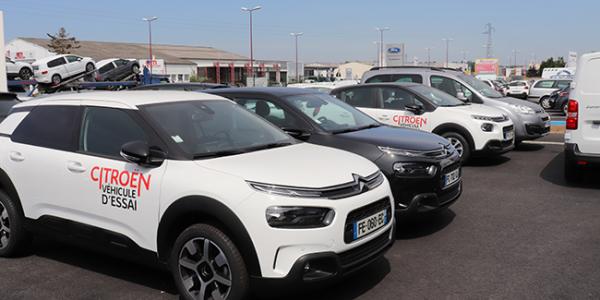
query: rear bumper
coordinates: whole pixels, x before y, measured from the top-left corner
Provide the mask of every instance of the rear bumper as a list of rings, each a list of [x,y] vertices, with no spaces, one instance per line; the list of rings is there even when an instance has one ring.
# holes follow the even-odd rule
[[[580,165],[585,165],[589,164],[600,165],[600,155],[590,154],[581,153],[577,145],[578,144],[569,143],[565,143],[565,150],[564,148],[565,156],[566,161],[574,162]]]

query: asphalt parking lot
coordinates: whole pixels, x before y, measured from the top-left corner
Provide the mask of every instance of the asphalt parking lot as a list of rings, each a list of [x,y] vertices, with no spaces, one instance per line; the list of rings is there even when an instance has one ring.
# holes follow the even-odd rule
[[[464,194],[458,202],[442,215],[399,222],[397,241],[385,257],[343,283],[324,290],[298,296],[298,299],[325,299],[506,298],[600,298],[600,234],[600,180],[596,173],[590,173],[585,182],[577,186],[566,185],[562,177],[562,135],[552,134],[537,144],[525,144],[515,151],[494,159],[479,159],[464,168]],[[0,290],[2,299],[177,299],[169,274],[60,243],[37,239],[29,256],[13,259],[0,259]]]

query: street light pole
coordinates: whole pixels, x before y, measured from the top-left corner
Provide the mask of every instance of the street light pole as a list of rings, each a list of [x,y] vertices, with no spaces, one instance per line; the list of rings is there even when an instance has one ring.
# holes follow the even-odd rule
[[[391,29],[388,27],[376,27],[375,29],[380,32],[380,48],[379,67],[383,67],[384,61],[384,47],[383,40],[384,40],[383,36],[384,31],[388,31]]]
[[[453,40],[452,38],[443,38],[445,39],[441,39],[445,42],[446,46],[446,54],[445,67],[449,67],[449,45],[450,41],[454,41]]]
[[[425,49],[427,52],[427,65],[430,66],[431,66],[431,60],[430,55],[432,48],[428,47],[425,48]]]
[[[151,23],[159,18],[155,16],[151,17],[146,17],[142,18],[142,20],[148,22],[148,33],[149,53],[149,57],[148,61],[150,65],[150,76],[152,73],[153,66],[152,47],[152,36]]]
[[[252,76],[252,85],[255,86],[255,79],[253,67],[253,27],[252,22],[253,12],[262,8],[261,6],[256,6],[252,8],[250,8],[242,7],[241,10],[249,13],[249,24],[250,30],[249,28],[250,36],[250,70],[249,75]]]
[[[376,66],[380,66],[380,50],[379,41],[373,41],[373,43],[376,47]]]
[[[294,36],[295,40],[295,62],[296,78],[296,82],[299,83],[300,81],[299,65],[298,60],[298,37],[303,35],[302,31],[298,33],[290,33],[291,36]]]

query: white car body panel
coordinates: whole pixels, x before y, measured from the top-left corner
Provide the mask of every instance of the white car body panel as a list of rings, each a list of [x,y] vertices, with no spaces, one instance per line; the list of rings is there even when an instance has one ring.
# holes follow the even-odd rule
[[[60,75],[62,80],[84,73],[86,70],[86,66],[91,63],[95,66],[93,59],[70,54],[66,54],[62,55],[58,55],[44,58],[44,59],[37,60],[32,64],[35,79],[39,82],[46,83],[51,83],[53,75]],[[64,64],[53,67],[48,67],[48,62],[61,57],[65,58],[68,56],[76,56],[82,59],[80,61],[70,62],[66,61]]]
[[[472,115],[492,117],[503,117],[502,112],[494,108],[479,104],[469,104],[471,105],[452,107],[438,107],[432,112],[425,112],[420,115],[416,115],[411,112],[402,110],[363,108],[356,107],[383,123],[394,126],[410,128],[431,132],[437,127],[443,124],[456,124],[466,129],[472,135],[474,142],[475,150],[482,150],[487,143],[491,140],[495,140],[504,141],[503,128],[514,124],[509,119],[503,122],[499,123],[483,121],[474,119]],[[494,129],[490,132],[485,132],[481,130],[481,125],[486,122],[494,124]]]
[[[582,154],[596,155],[600,155],[600,86],[598,82],[600,78],[600,52],[581,55],[579,59],[575,81],[573,83],[574,88],[570,94],[570,99],[575,99],[578,103],[578,129],[574,130],[566,130],[565,137],[565,142],[576,144]]]

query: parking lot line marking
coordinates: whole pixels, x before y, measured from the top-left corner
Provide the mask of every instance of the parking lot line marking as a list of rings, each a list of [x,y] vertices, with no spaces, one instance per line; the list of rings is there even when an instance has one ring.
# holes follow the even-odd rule
[[[550,145],[564,145],[564,142],[560,142],[546,141],[523,141],[523,144],[533,144]]]

